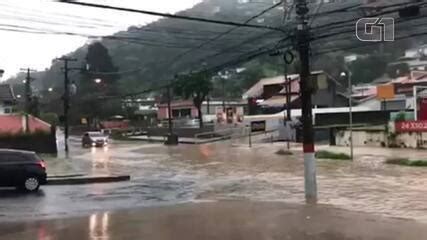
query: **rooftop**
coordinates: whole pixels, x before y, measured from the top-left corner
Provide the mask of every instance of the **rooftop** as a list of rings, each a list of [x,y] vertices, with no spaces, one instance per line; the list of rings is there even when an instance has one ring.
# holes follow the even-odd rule
[[[7,84],[0,84],[0,101],[14,101],[15,99],[14,93],[12,88],[11,85]]]

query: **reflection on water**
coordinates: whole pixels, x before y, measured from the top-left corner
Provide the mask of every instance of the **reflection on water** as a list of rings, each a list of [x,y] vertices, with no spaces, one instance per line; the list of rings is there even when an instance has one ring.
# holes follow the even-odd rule
[[[53,239],[47,231],[46,227],[43,225],[39,225],[37,229],[37,239],[40,240],[49,240]]]
[[[92,167],[92,171],[93,173],[101,171],[102,172],[106,174],[111,174],[110,170],[109,165],[111,157],[110,154],[109,149],[107,146],[102,148],[98,148],[92,147],[91,150]]]
[[[109,230],[109,225],[110,213],[108,212],[103,212],[105,213],[97,214],[92,214],[89,219],[89,239],[92,240],[108,240],[110,239]]]

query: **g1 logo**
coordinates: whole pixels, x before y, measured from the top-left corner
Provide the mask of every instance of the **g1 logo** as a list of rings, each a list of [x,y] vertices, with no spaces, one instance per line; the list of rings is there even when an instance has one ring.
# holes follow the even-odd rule
[[[357,21],[356,26],[356,36],[360,41],[369,42],[394,41],[394,18],[362,18]]]

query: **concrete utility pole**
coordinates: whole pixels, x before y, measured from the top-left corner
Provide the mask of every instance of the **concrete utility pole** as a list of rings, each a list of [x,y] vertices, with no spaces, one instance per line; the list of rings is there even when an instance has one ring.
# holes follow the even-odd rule
[[[309,54],[310,40],[308,25],[308,20],[307,13],[309,12],[308,5],[306,0],[296,0],[296,12],[298,16],[297,31],[297,49],[300,55],[301,69],[300,78],[301,100],[302,115],[303,135],[303,148],[304,156],[305,178],[305,198],[308,203],[317,203],[316,163],[315,156],[314,138],[312,108],[312,94],[314,87],[313,88],[314,83],[310,79]]]
[[[342,76],[347,77],[348,84],[349,98],[349,118],[350,138],[350,154],[351,160],[354,160],[354,154],[353,135],[353,115],[352,110],[353,106],[352,91],[353,93],[352,78],[352,73],[349,67],[346,66],[346,72],[343,72]]]
[[[35,79],[31,78],[31,72],[32,72],[36,71],[29,68],[26,69],[21,69],[21,71],[26,71],[26,78],[24,83],[25,85],[25,132],[28,133],[30,132],[29,116],[30,110],[30,105],[32,94],[31,85],[31,81]]]
[[[72,69],[70,69],[68,64],[73,61],[73,62],[78,60],[76,59],[65,57],[64,57],[57,59],[64,62],[64,69],[63,67],[64,75],[64,85],[63,106],[64,113],[63,117],[64,127],[64,142],[65,152],[68,156],[69,148],[68,146],[69,128],[68,113],[70,105],[69,103],[70,91],[69,85],[70,85],[68,74],[68,72]]]

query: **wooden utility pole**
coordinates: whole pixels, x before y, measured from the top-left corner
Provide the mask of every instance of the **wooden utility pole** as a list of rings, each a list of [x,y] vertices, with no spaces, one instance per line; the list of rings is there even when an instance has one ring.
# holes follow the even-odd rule
[[[34,80],[31,76],[31,72],[32,72],[36,71],[29,68],[25,68],[27,69],[19,69],[22,71],[26,71],[26,78],[24,82],[25,86],[25,133],[30,133],[30,126],[29,119],[29,115],[31,111],[31,102],[32,94],[31,85],[31,81]]]
[[[77,59],[65,57],[64,57],[57,59],[64,62],[64,66],[63,70],[64,74],[64,84],[63,105],[63,109],[64,113],[63,117],[64,127],[64,142],[65,152],[68,156],[69,148],[68,144],[69,132],[69,126],[68,115],[70,104],[69,105],[70,91],[70,84],[69,80],[68,73],[71,69],[69,67],[69,62],[73,62],[77,61]]]

